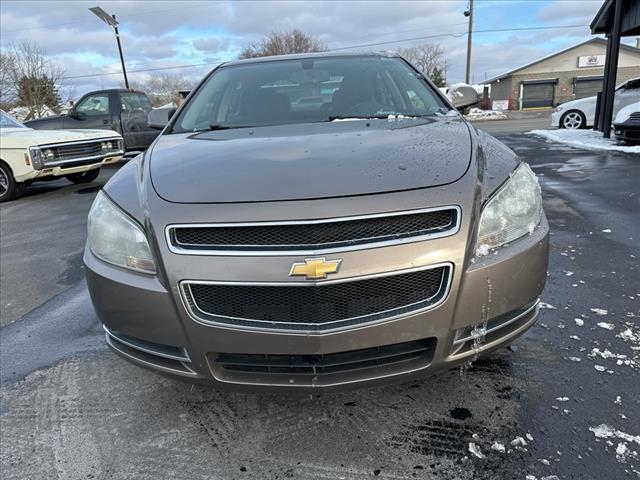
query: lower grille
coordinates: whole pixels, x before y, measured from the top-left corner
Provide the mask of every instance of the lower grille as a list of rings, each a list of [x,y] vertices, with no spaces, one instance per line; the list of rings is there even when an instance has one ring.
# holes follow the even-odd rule
[[[306,355],[232,354],[228,353],[212,354],[212,363],[227,372],[279,374],[288,375],[307,375],[317,377],[328,375],[361,371],[368,369],[395,366],[420,360],[424,363],[428,363],[431,359],[435,350],[436,339],[431,338],[422,340],[351,351],[321,355]]]
[[[187,282],[182,283],[182,291],[188,306],[193,314],[205,321],[251,327],[300,330],[324,330],[366,323],[433,306],[443,300],[450,280],[451,266],[445,265],[384,276],[333,282],[299,283],[273,286],[268,284],[248,285]]]

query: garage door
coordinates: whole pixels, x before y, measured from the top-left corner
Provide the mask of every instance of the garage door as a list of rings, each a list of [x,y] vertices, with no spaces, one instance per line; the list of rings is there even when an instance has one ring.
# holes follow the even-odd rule
[[[552,107],[554,99],[554,88],[557,81],[542,82],[538,81],[529,83],[530,82],[523,83],[523,97],[522,108],[531,108]]]
[[[577,99],[594,96],[602,90],[603,82],[603,77],[597,77],[599,78],[583,79],[576,78],[574,86],[574,98]]]

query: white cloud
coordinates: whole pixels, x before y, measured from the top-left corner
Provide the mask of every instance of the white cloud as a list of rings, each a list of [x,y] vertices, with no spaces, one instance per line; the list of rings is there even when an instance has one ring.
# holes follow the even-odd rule
[[[118,16],[126,62],[133,75],[133,70],[201,63],[216,63],[234,58],[243,46],[273,31],[297,28],[319,37],[333,48],[443,34],[449,35],[421,41],[443,44],[449,64],[449,81],[456,82],[463,79],[466,53],[465,18],[462,13],[467,7],[467,0],[418,2],[414,1],[377,2],[353,1],[248,1],[244,2],[218,1],[195,1],[167,2],[155,0],[132,2],[101,0],[100,4],[105,10]],[[96,4],[95,0],[57,1],[26,1],[4,0],[0,2],[2,45],[14,40],[31,40],[41,45],[63,65],[69,76],[98,73],[112,68],[117,72],[120,68],[114,36],[108,27],[87,10]],[[576,42],[589,32],[585,30],[522,32],[515,34],[476,34],[474,38],[472,70],[476,81],[492,76]],[[596,11],[601,1],[568,2],[560,0],[535,6],[530,23],[579,23]],[[514,26],[508,8],[518,8],[519,2],[490,2],[478,2],[478,18],[486,18],[488,29]],[[121,82],[117,75],[72,80],[78,92],[89,85],[108,86]],[[364,48],[370,50],[391,50],[420,43],[420,39]],[[210,68],[200,67],[170,71],[196,79]],[[531,2],[520,2],[532,9]]]

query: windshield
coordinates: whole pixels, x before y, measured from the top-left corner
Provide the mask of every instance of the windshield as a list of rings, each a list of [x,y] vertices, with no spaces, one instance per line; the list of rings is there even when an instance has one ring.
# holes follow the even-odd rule
[[[12,117],[8,114],[3,111],[0,111],[0,128],[27,128]]]
[[[213,73],[199,89],[180,114],[173,127],[173,132],[184,132],[214,129],[330,121],[353,118],[385,118],[390,115],[417,116],[429,116],[449,109],[422,77],[398,57],[351,56],[271,61],[224,66]]]

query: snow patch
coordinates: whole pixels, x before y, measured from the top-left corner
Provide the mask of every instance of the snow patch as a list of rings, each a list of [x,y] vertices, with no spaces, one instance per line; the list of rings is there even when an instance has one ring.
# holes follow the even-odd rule
[[[589,430],[594,433],[597,438],[615,438],[640,445],[640,435],[635,436],[616,429],[606,424],[602,424],[595,427],[589,427]]]
[[[574,323],[575,321],[576,325],[582,327],[584,324],[584,320],[583,320],[579,318],[574,318]]]
[[[603,316],[608,314],[608,310],[599,308],[591,308],[590,311],[598,315]]]
[[[482,459],[486,458],[486,457],[482,452],[480,448],[477,444],[473,442],[469,442],[468,450],[471,453],[476,457]]]
[[[556,307],[550,304],[544,302],[540,302],[539,306],[540,306],[541,309],[545,309],[556,310]]]
[[[471,108],[465,118],[469,120],[503,120],[509,118],[507,114],[501,111],[495,110],[484,110],[477,108]]]
[[[575,147],[591,150],[600,150],[617,151],[629,153],[640,153],[640,146],[619,145],[615,139],[606,139],[602,136],[602,132],[591,130],[557,129],[556,130],[533,130],[527,133],[543,137],[550,141],[556,142]]]
[[[638,343],[640,344],[640,333],[635,333],[630,329],[632,328],[627,328],[627,329],[620,333],[615,336],[619,338],[620,338],[627,342]]]
[[[523,439],[525,438],[518,436],[520,437],[517,437],[510,442],[512,446],[517,447],[525,447],[527,446],[527,442]]]
[[[498,442],[494,442],[491,446],[490,448],[493,450],[503,453],[506,451],[504,444]]]
[[[600,322],[596,324],[598,325],[597,326],[604,329],[609,330],[609,331],[614,330],[615,326],[613,324],[605,322]]]

